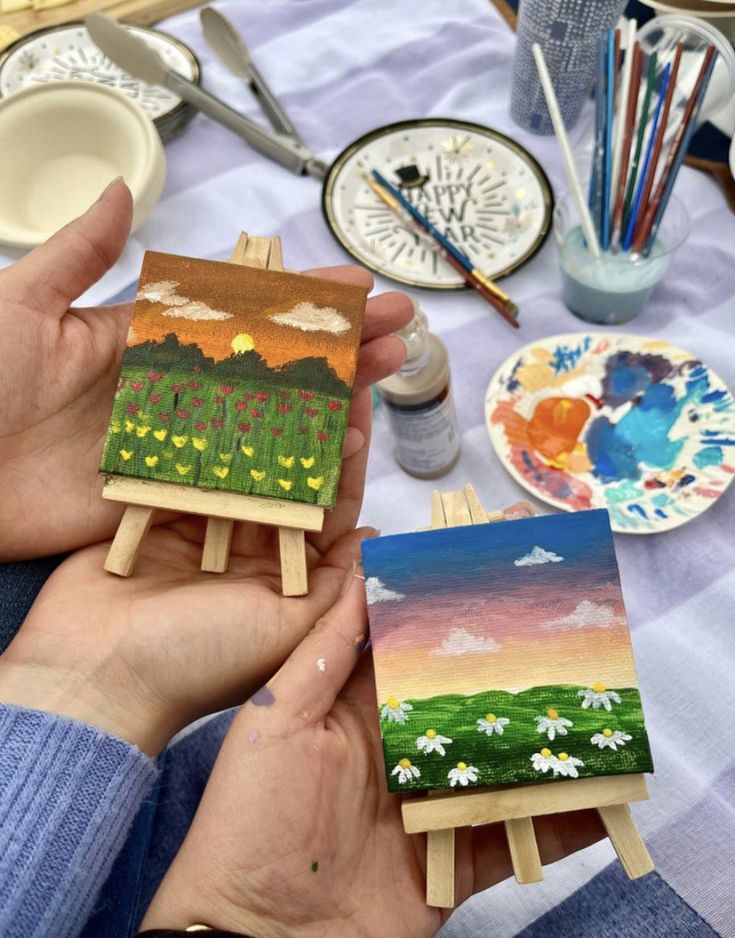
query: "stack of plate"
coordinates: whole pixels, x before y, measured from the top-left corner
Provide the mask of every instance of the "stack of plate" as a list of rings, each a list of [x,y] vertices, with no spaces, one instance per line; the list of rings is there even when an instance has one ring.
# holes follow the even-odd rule
[[[35,31],[17,41],[0,56],[0,97],[6,97],[26,88],[47,82],[75,80],[89,81],[117,89],[135,101],[153,120],[163,141],[167,140],[182,128],[195,114],[195,109],[165,88],[149,85],[123,71],[94,44],[83,23],[71,23]],[[193,52],[180,41],[162,32],[150,28],[125,24],[127,28],[157,51],[169,66],[191,81],[201,84],[201,74],[199,62]]]
[[[731,42],[735,42],[735,3],[724,0],[643,0],[644,4],[654,9],[660,14],[682,13],[703,19],[722,32]]]

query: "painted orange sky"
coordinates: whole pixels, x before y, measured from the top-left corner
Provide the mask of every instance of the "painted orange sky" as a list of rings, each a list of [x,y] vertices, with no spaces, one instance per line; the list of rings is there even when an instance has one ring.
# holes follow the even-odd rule
[[[160,300],[138,299],[128,339],[129,347],[147,340],[160,341],[169,333],[175,333],[182,343],[196,342],[204,354],[219,360],[233,354],[232,340],[242,332],[252,337],[255,348],[272,368],[306,357],[326,357],[330,365],[349,386],[353,383],[367,291],[355,285],[289,273],[260,270],[227,263],[208,261],[147,251],[141,273],[138,295],[161,296]],[[271,317],[292,311],[299,303],[313,305],[332,324],[338,322],[339,332],[323,328],[313,331],[275,323]],[[191,319],[193,306],[198,308],[194,315],[211,318]],[[167,289],[157,289],[164,283]]]

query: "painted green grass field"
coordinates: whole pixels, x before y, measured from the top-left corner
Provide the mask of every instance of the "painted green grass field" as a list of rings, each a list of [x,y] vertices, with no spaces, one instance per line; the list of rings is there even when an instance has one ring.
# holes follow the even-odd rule
[[[349,407],[348,396],[233,377],[211,376],[199,369],[155,369],[123,364],[100,471],[139,478],[298,501],[330,507],[335,501]]]
[[[390,791],[448,788],[448,773],[460,764],[477,768],[477,781],[469,783],[469,787],[517,782],[547,781],[554,777],[551,770],[544,773],[534,768],[531,757],[545,749],[568,766],[568,757],[581,760],[584,765],[576,766],[579,777],[645,772],[653,770],[644,724],[639,691],[633,688],[615,689],[622,703],[611,703],[612,711],[583,709],[578,685],[550,685],[531,688],[515,694],[503,691],[491,691],[470,696],[448,695],[428,699],[404,701],[414,709],[405,712],[406,722],[400,723],[381,717],[381,724],[388,782]],[[536,716],[546,716],[549,709],[572,722],[565,735],[557,735],[553,741],[537,730]],[[624,732],[633,738],[615,751],[591,744],[591,737],[606,730]],[[443,756],[434,751],[427,754],[420,751],[416,741],[430,730],[452,740]],[[479,732],[477,721],[488,716],[510,720],[502,728],[502,734]],[[410,768],[411,777],[401,783],[392,769],[406,760],[421,773],[417,778]]]

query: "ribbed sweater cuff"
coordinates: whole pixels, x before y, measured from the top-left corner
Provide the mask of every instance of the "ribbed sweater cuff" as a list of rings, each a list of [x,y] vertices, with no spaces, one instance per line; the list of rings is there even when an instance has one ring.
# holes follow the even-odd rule
[[[6,938],[37,938],[52,935],[56,938],[72,938],[81,931],[143,800],[150,791],[157,773],[154,762],[133,746],[94,727],[47,713],[0,703],[0,934]]]

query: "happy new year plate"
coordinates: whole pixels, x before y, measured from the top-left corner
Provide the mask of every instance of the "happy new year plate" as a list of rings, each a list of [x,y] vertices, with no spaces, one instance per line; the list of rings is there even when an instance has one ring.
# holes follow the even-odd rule
[[[416,287],[439,289],[465,288],[465,281],[391,211],[371,189],[366,179],[374,167],[394,183],[453,243],[470,256],[476,267],[493,279],[509,274],[537,252],[549,231],[553,199],[548,181],[539,164],[525,149],[506,136],[480,125],[451,119],[429,118],[386,125],[365,135],[346,148],[332,164],[323,190],[323,208],[330,229],[342,246],[362,264],[390,279]]]
[[[593,508],[607,508],[614,531],[651,534],[677,527],[703,512],[723,493],[735,474],[735,407],[732,395],[718,376],[690,354],[665,341],[631,335],[578,333],[555,336],[527,345],[507,359],[493,377],[486,392],[485,413],[491,441],[503,465],[520,484],[547,503],[571,511]]]

